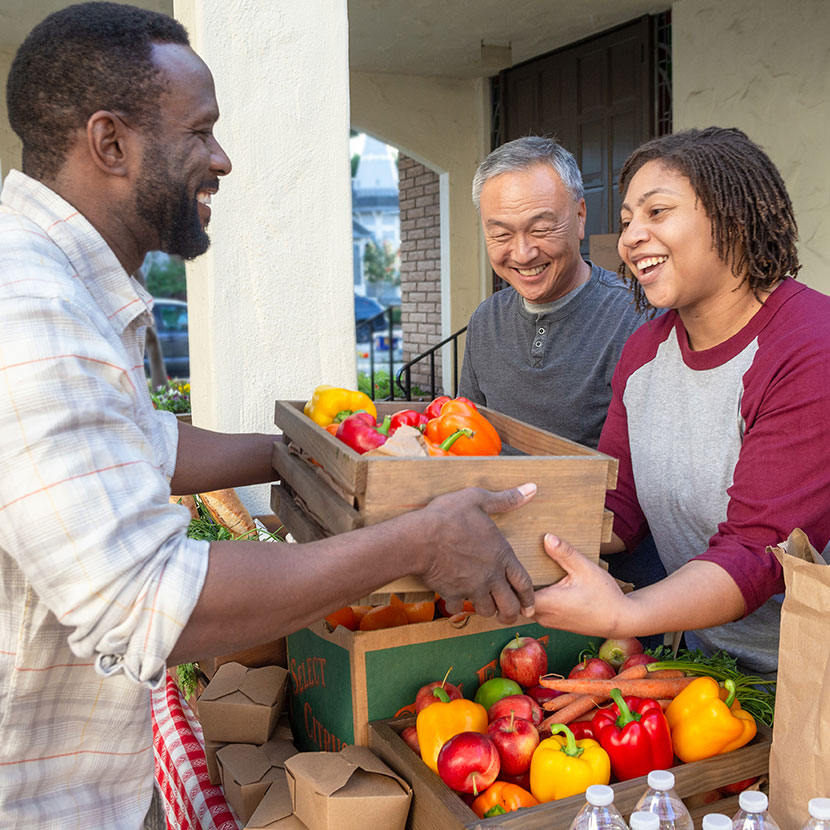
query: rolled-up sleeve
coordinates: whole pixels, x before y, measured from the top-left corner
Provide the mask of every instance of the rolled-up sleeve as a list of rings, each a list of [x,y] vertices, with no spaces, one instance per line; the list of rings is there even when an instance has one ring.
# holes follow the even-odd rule
[[[169,502],[169,482],[176,464],[176,417],[153,411],[144,387],[143,367],[134,365],[136,358],[106,336],[100,319],[61,296],[28,297],[6,300],[0,308],[4,394],[0,398],[0,428],[4,437],[0,449],[0,547],[13,558],[43,605],[66,627],[69,646],[76,656],[91,659],[103,675],[121,672],[135,682],[154,687],[162,683],[168,657],[199,598],[207,571],[209,543],[187,539],[188,510]]]

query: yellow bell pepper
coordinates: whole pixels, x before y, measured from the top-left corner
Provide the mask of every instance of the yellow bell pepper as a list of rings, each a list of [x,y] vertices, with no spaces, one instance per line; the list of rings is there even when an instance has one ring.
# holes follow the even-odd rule
[[[438,699],[419,712],[416,721],[416,730],[422,759],[430,769],[437,773],[437,759],[441,749],[446,741],[458,734],[469,731],[486,734],[488,722],[487,711],[484,706],[463,698],[450,701],[449,697],[443,689],[437,686],[432,692]]]
[[[314,391],[311,398],[304,406],[304,413],[321,427],[325,427],[334,422],[339,421],[356,411],[361,410],[368,412],[373,418],[377,418],[377,411],[374,403],[365,393],[326,385],[319,385]]]
[[[665,713],[671,731],[674,753],[682,761],[687,763],[726,753],[745,745],[756,735],[757,727],[753,716],[742,709],[735,697],[735,685],[733,680],[726,680],[722,690],[713,678],[704,676],[696,679],[672,700]]]
[[[611,772],[609,754],[593,739],[576,740],[572,731],[565,724],[554,724],[551,728],[552,736],[540,742],[531,758],[530,775],[530,789],[535,798],[542,803],[572,796],[586,791],[589,786],[596,784],[609,784]]]

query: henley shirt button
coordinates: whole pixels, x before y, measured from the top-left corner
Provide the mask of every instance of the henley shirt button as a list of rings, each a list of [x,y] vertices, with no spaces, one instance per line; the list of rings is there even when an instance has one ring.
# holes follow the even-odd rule
[[[541,347],[542,345],[542,344],[541,340],[537,340],[535,343],[536,348],[537,347]]]
[[[542,335],[543,333],[544,335],[545,331],[544,327],[540,327],[538,330],[538,334]]]

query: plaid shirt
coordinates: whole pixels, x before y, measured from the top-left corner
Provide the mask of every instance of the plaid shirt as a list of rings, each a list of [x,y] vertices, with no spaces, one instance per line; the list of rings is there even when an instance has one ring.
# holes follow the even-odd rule
[[[42,184],[12,170],[0,196],[0,828],[140,828],[152,798],[153,778],[150,690],[163,683],[167,658],[200,595],[207,569],[209,544],[187,539],[188,511],[168,501],[177,448],[177,423],[174,415],[153,410],[143,369],[144,332],[151,319],[152,298],[128,276],[101,236],[78,211]]]

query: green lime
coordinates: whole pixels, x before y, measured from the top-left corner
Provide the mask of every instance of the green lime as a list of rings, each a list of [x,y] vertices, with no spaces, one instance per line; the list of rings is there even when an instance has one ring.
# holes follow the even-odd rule
[[[497,701],[506,696],[518,694],[522,694],[522,688],[515,681],[502,677],[496,677],[484,682],[477,690],[474,700],[483,706],[489,711],[490,707]]]

